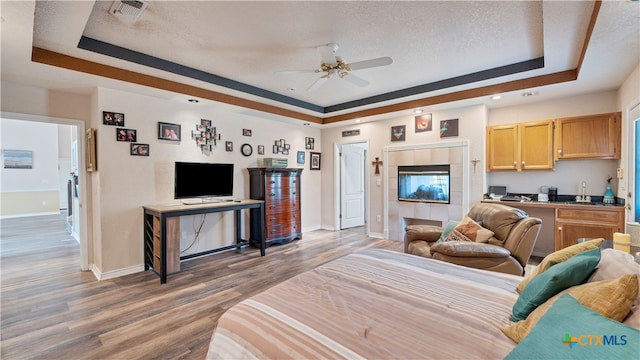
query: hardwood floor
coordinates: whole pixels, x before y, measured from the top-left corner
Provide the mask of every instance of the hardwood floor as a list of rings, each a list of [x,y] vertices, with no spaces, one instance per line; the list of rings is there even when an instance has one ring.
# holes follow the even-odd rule
[[[1,220],[0,261],[0,299],[1,303],[0,358],[5,359],[203,359],[218,318],[229,306],[291,277],[336,258],[361,249],[375,247],[401,251],[403,243],[366,237],[362,228],[342,231],[317,231],[305,233],[302,240],[268,248],[266,257],[260,257],[258,249],[252,248],[216,254],[183,262],[181,273],[169,275],[167,284],[161,285],[156,273],[144,272],[109,280],[97,281],[91,272],[80,272],[78,243],[66,233],[64,215]]]

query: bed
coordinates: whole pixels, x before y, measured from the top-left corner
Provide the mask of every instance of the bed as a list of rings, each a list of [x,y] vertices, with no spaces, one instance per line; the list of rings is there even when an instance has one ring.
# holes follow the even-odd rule
[[[207,358],[212,359],[271,358],[314,359],[426,359],[539,359],[574,358],[638,358],[640,338],[640,267],[630,254],[611,249],[600,250],[600,238],[561,250],[546,257],[525,281],[519,276],[465,267],[437,260],[380,249],[368,249],[339,258],[288,280],[233,306],[222,315],[211,339]],[[579,338],[577,347],[564,340],[569,332],[572,336],[580,334],[606,334],[605,346],[590,346]],[[531,304],[530,300],[540,302],[523,321],[511,322],[516,310]],[[568,280],[576,282],[558,287],[559,283]],[[525,289],[517,292],[518,284]],[[538,298],[546,293],[547,300]]]
[[[370,249],[342,257],[308,272],[299,275],[230,308],[220,319],[211,341],[208,354],[208,359],[273,358],[296,358],[300,359],[321,358],[466,358],[473,357],[489,359],[503,358],[517,345],[499,330],[510,324],[511,309],[518,296],[515,288],[522,279],[518,276],[463,267],[435,260],[379,249]]]

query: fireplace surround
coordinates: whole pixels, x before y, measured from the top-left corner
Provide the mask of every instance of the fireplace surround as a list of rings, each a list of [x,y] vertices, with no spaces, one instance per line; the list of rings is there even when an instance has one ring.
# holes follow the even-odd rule
[[[469,140],[395,146],[388,146],[384,148],[384,158],[385,190],[384,194],[385,238],[402,242],[406,225],[413,224],[426,224],[442,226],[450,220],[459,220],[469,211]],[[399,170],[429,168],[442,170],[439,166],[447,165],[449,172],[449,201],[414,201],[417,199],[399,200],[399,179]],[[429,188],[428,183],[423,189]],[[440,188],[444,187],[440,184]]]

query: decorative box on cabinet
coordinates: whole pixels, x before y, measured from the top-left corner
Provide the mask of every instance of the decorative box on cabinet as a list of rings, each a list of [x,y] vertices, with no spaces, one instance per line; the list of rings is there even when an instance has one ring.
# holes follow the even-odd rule
[[[301,227],[300,182],[302,169],[282,168],[248,168],[250,179],[250,199],[264,200],[265,212],[264,225],[265,223],[266,246],[276,243],[283,244],[302,237]],[[258,215],[251,213],[251,240],[259,233]]]

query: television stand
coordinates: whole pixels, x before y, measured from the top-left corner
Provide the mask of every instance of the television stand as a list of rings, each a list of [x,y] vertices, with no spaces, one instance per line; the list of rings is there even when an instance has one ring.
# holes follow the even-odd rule
[[[187,205],[181,204],[158,205],[152,206],[143,206],[144,214],[143,229],[145,270],[153,269],[160,276],[161,284],[166,282],[168,274],[180,271],[180,260],[214,253],[235,248],[236,249],[252,244],[259,247],[261,256],[265,255],[266,242],[265,237],[265,231],[261,230],[256,238],[255,229],[251,231],[251,240],[245,240],[241,239],[242,219],[241,210],[250,209],[251,223],[259,222],[259,229],[265,229],[265,210],[264,201],[258,200],[247,200],[235,201],[230,199],[226,202],[196,203]],[[227,211],[234,211],[235,226],[236,230],[235,239],[235,244],[181,257],[180,252],[180,217],[183,216]]]

